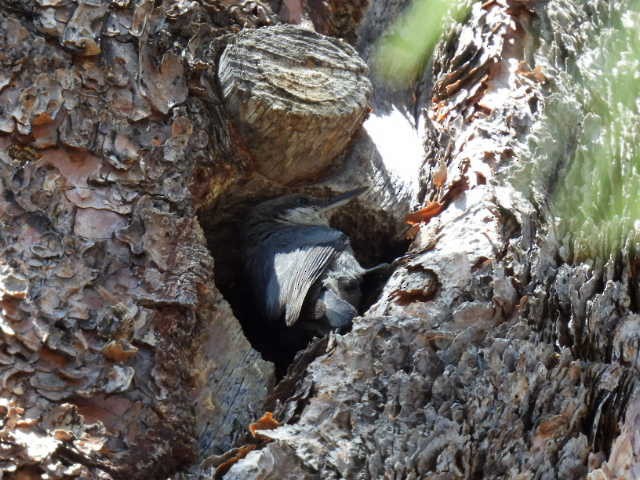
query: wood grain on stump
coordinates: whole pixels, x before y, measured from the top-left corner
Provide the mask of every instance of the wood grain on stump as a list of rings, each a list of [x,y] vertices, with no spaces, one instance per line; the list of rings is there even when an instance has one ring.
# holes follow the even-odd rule
[[[227,46],[220,59],[218,74],[227,109],[254,159],[257,172],[272,180],[285,184],[312,178],[328,168],[347,145],[367,114],[371,88],[367,75],[367,67],[354,49],[343,41],[287,25],[264,28],[242,32]]]

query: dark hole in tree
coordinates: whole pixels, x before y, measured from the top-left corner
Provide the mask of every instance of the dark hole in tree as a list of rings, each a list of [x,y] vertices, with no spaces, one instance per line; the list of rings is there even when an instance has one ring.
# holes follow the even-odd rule
[[[215,276],[216,286],[230,304],[235,315],[241,323],[245,335],[255,349],[260,352],[265,359],[275,364],[278,378],[282,377],[297,352],[306,347],[313,338],[301,329],[296,327],[288,328],[282,324],[282,329],[275,328],[264,319],[254,299],[254,295],[245,277],[242,260],[241,225],[252,205],[242,205],[224,213],[209,211],[200,212],[199,218],[207,239],[208,246],[215,260]],[[407,243],[397,231],[397,222],[388,214],[363,212],[363,208],[345,207],[342,211],[336,212],[330,224],[348,234],[358,261],[366,268],[382,263],[389,263],[406,251]],[[362,286],[362,302],[358,312],[363,313],[376,301],[387,277],[383,274],[372,274],[365,277]]]

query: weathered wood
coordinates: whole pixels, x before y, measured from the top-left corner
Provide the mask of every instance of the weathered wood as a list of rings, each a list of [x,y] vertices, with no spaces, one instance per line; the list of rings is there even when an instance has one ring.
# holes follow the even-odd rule
[[[313,179],[328,169],[347,145],[367,114],[371,88],[367,75],[367,68],[354,49],[344,42],[291,26],[276,26],[241,32],[226,48],[220,59],[218,73],[225,105],[252,156],[255,170],[272,181],[284,184]]]

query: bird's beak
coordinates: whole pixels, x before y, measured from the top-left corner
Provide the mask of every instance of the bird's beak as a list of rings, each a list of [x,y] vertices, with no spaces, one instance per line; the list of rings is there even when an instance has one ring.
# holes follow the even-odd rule
[[[325,200],[326,203],[321,207],[323,212],[328,212],[347,204],[351,200],[359,196],[368,190],[369,187],[365,186],[352,190],[346,192],[331,198]]]

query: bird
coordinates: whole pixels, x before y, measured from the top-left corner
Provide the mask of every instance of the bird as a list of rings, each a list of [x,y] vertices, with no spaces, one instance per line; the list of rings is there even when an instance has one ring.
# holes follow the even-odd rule
[[[376,268],[364,269],[355,257],[349,239],[345,233],[329,226],[328,214],[364,193],[368,187],[362,187],[328,198],[318,198],[300,194],[286,195],[260,203],[250,211],[244,226],[244,269],[249,278],[258,308],[267,322],[280,328],[290,328],[297,324],[308,332],[321,335],[348,327],[358,312],[361,296],[360,288],[363,276]]]

